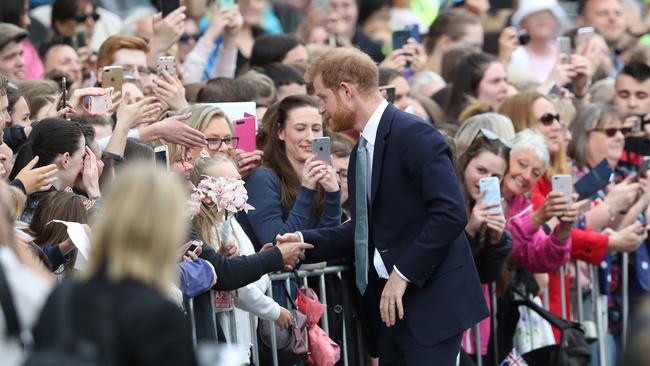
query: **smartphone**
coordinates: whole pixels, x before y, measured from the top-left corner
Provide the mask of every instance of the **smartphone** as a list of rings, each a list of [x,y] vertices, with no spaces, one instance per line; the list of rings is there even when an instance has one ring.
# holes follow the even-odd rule
[[[172,12],[180,7],[180,1],[178,0],[159,0],[159,7],[158,5],[159,10],[162,14],[163,18],[170,14]]]
[[[169,161],[168,150],[168,146],[166,145],[162,145],[154,148],[155,162],[157,167],[161,167],[169,171],[170,166]]]
[[[332,165],[330,153],[331,151],[331,143],[329,137],[321,137],[315,138],[312,142],[312,152],[317,154],[315,161],[316,160],[323,161],[330,165]]]
[[[161,76],[163,70],[167,71],[171,75],[174,77],[177,77],[176,64],[176,60],[174,56],[159,56],[157,64],[157,70],[158,76]]]
[[[189,247],[188,246],[188,251],[192,251],[193,252],[195,251],[197,247],[201,247],[203,246],[203,242],[200,240],[192,240]]]
[[[379,88],[382,95],[389,103],[394,103],[396,95],[395,86],[391,85],[387,85],[385,86],[380,86]]]
[[[235,121],[235,134],[239,139],[238,148],[239,148],[247,152],[251,152],[257,149],[256,144],[256,139],[255,116],[250,115]]]
[[[412,37],[412,33],[411,29],[405,29],[407,30],[394,31],[392,34],[392,42],[393,50],[401,49],[406,43],[407,43],[408,39]]]
[[[89,112],[94,113],[101,114],[106,112],[112,109],[112,92],[109,88],[104,90],[104,95],[92,96],[87,96],[83,97],[83,102]]]
[[[234,7],[234,6],[236,3],[236,1],[234,0],[219,0],[219,8],[222,9],[226,9]]]
[[[499,205],[491,208],[489,211],[502,212],[500,186],[500,182],[498,177],[489,177],[480,179],[479,183],[480,193],[486,192],[483,197],[482,202],[487,203],[499,203]]]
[[[573,192],[572,175],[563,174],[561,175],[552,175],[552,191],[563,193],[562,194],[569,204],[573,202],[572,196]]]
[[[517,32],[517,33],[519,44],[523,46],[529,43],[530,41],[530,36],[525,29],[522,29]]]
[[[562,61],[562,63],[566,64],[570,63],[570,56],[573,52],[572,53],[571,39],[568,37],[562,36],[556,38],[559,53],[565,55],[565,56]]]
[[[61,77],[60,85],[62,93],[62,97],[58,108],[58,110],[64,109],[67,104],[68,99],[69,101],[68,91],[67,78],[64,76]]]
[[[77,48],[87,47],[87,43],[86,30],[82,28],[75,31],[75,40]]]
[[[103,68],[102,83],[102,88],[106,88],[113,87],[114,92],[121,92],[124,78],[122,66],[108,66]]]
[[[423,39],[422,35],[420,32],[419,25],[417,24],[412,24],[410,27],[410,38],[412,38],[418,43],[422,43]]]
[[[639,170],[639,176],[644,176],[646,172],[650,169],[650,156],[643,156],[643,158],[641,166]]]
[[[591,38],[595,33],[594,28],[592,27],[582,27],[578,29],[576,36],[576,48],[584,48],[588,43]]]
[[[579,200],[590,198],[596,193],[608,185],[612,174],[612,169],[608,163],[607,159],[603,159],[598,165],[576,182],[574,186],[575,190],[579,195]]]
[[[547,96],[553,96],[557,97],[561,99],[562,97],[562,92],[561,88],[554,83],[553,84],[552,86],[547,93]]]

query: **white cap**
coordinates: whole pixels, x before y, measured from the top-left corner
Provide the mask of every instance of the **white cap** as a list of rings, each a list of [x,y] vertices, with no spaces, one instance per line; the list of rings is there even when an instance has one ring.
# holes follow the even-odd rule
[[[558,22],[558,26],[557,35],[562,34],[570,25],[566,14],[563,8],[558,4],[557,0],[521,0],[517,11],[512,15],[511,24],[518,28],[521,28],[521,23],[523,19],[530,15],[541,11],[548,10],[554,15]]]

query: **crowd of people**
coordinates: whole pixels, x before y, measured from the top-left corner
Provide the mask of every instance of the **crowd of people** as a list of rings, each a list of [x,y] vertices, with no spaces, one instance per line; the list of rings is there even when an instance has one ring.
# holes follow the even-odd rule
[[[244,352],[236,364],[253,364],[257,324],[268,320],[282,330],[297,324],[291,300],[303,281],[272,282],[268,274],[304,268],[312,263],[347,266],[346,273],[326,277],[330,338],[339,345],[347,339],[348,364],[413,365],[537,364],[528,356],[552,346],[574,350],[580,346],[568,344],[561,324],[581,323],[579,334],[586,342],[580,365],[641,365],[647,363],[650,278],[650,174],[650,5],[636,0],[452,0],[215,1],[15,0],[0,2],[0,351],[3,365],[37,364],[54,355],[97,364],[196,365],[202,360],[195,344],[236,343]],[[251,114],[233,116],[232,107],[252,102]],[[252,136],[238,125],[255,121]],[[326,154],[318,154],[315,145],[325,141]],[[234,310],[215,314],[215,306]]]

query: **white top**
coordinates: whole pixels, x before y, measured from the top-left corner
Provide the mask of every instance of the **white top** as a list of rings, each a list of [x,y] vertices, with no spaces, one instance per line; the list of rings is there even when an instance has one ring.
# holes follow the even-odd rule
[[[388,106],[388,102],[383,100],[372,115],[363,129],[361,135],[367,142],[366,148],[367,152],[367,160],[368,164],[367,171],[366,190],[368,197],[369,202],[371,197],[373,158],[377,132],[381,118],[385,110]],[[380,278],[388,279],[389,274],[378,250],[375,248],[373,259],[373,264],[377,273]],[[410,282],[407,278],[403,276],[395,266],[394,268],[398,275],[408,282]]]
[[[13,251],[8,246],[0,245],[0,261],[11,292],[13,304],[16,310],[19,323],[23,332],[29,332],[35,325],[52,288],[29,268],[24,266],[19,260]],[[0,355],[2,355],[2,365],[9,366],[17,366],[22,364],[24,353],[18,341],[14,339],[8,340],[6,335],[7,327],[4,314],[0,305]]]

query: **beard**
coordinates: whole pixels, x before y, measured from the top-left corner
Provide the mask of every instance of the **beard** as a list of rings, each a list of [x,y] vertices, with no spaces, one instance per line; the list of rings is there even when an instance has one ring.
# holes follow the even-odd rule
[[[346,106],[339,99],[337,105],[337,109],[335,113],[327,116],[330,123],[330,128],[335,132],[340,132],[348,130],[354,129],[355,125],[355,112],[353,109]]]

